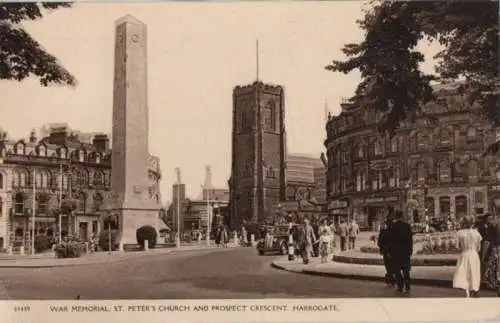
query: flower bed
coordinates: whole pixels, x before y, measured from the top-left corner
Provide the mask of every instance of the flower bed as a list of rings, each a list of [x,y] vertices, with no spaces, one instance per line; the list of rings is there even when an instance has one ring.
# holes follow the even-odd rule
[[[76,258],[80,257],[85,254],[85,243],[74,237],[68,237],[61,243],[56,245],[54,249],[57,258]]]

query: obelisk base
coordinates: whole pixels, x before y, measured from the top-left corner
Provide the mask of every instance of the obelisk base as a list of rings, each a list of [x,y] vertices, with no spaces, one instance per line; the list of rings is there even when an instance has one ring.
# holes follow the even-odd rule
[[[113,212],[119,215],[119,233],[117,239],[117,243],[125,245],[137,244],[136,233],[137,229],[145,225],[149,225],[155,228],[159,237],[158,227],[159,219],[159,209],[117,209]]]

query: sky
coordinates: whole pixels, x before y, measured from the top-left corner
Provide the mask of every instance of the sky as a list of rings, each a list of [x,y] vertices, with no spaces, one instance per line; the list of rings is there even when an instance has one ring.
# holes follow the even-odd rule
[[[77,3],[70,9],[60,9],[45,16],[42,20],[25,23],[24,27],[78,79],[78,85],[74,89],[60,86],[41,87],[35,78],[18,82],[1,80],[0,85],[0,126],[8,131],[10,138],[27,138],[31,129],[38,129],[44,124],[57,122],[66,123],[75,131],[111,133],[114,60],[114,44],[115,20],[129,13],[146,24],[148,29],[148,61],[149,151],[159,157],[163,175],[161,183],[162,198],[164,202],[171,200],[171,186],[176,180],[175,168],[180,166],[182,181],[186,186],[188,196],[196,198],[204,181],[206,164],[211,166],[213,185],[226,188],[231,169],[232,91],[235,86],[250,84],[256,80],[256,40],[259,39],[259,78],[266,83],[283,85],[285,92],[285,108],[288,152],[318,155],[324,150],[325,128],[325,106],[334,114],[339,113],[339,104],[342,98],[351,96],[360,80],[358,72],[347,75],[326,71],[325,67],[333,60],[345,58],[341,51],[344,44],[361,41],[363,34],[354,21],[360,18],[366,3],[357,1],[327,2],[275,2],[144,3]],[[438,48],[432,44],[421,44],[421,48],[429,61],[422,68],[429,73],[434,63],[431,59]]]

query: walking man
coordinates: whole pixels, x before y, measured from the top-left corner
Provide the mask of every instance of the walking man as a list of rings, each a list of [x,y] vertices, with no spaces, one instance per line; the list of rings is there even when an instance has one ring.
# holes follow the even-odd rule
[[[410,225],[403,221],[403,212],[398,210],[394,212],[394,221],[392,225],[390,225],[387,235],[387,251],[390,258],[391,266],[396,279],[397,287],[397,292],[404,292],[406,296],[409,294],[411,286],[410,279],[411,261],[411,257],[413,253],[413,234]]]
[[[299,241],[300,248],[302,252],[303,263],[308,265],[310,257],[313,251],[313,245],[316,241],[316,237],[314,231],[307,218],[305,218],[304,221],[303,227],[301,228],[301,232],[300,236]]]
[[[346,245],[348,233],[348,227],[344,220],[343,220],[339,226],[339,227],[340,247],[342,252],[346,251]]]
[[[355,249],[355,245],[356,239],[359,233],[359,226],[354,219],[353,219],[351,224],[349,228],[349,249]]]
[[[383,257],[384,266],[386,271],[385,280],[388,285],[394,286],[395,282],[394,275],[392,271],[392,264],[389,257],[388,252],[387,235],[392,221],[390,217],[387,217],[386,221],[382,224],[379,233],[378,240],[378,245],[380,253]]]

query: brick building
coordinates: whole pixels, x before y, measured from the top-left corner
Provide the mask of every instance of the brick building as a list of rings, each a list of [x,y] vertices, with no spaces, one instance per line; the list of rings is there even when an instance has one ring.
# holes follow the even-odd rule
[[[60,196],[63,200],[71,198],[78,201],[78,206],[73,216],[62,215],[62,232],[73,232],[83,238],[87,238],[101,229],[100,211],[111,192],[110,174],[111,168],[109,140],[107,135],[94,134],[91,141],[85,140],[87,136],[73,132],[64,124],[41,132],[47,135],[39,140],[33,131],[28,139],[10,140],[5,131],[0,131],[0,247],[15,245],[29,240],[32,228],[31,215],[33,211],[33,184],[36,184],[35,219],[35,230],[44,232],[50,235],[58,233],[58,217],[53,213],[59,206]],[[149,156],[149,195],[159,203],[161,199],[159,184],[161,177],[158,157]]]
[[[487,146],[495,140],[496,130],[480,116],[476,106],[470,106],[457,90],[457,84],[435,86],[437,99],[423,107],[414,123],[406,123],[398,129],[392,138],[377,132],[375,123],[381,116],[373,111],[366,111],[348,102],[343,102],[341,113],[328,121],[326,126],[327,136],[325,143],[328,158],[327,181],[328,211],[339,220],[355,218],[363,228],[374,229],[386,214],[388,207],[403,209],[410,222],[420,222],[426,218],[459,218],[465,215],[498,211],[496,205],[500,205],[500,179],[499,158],[495,156],[481,156]]]

